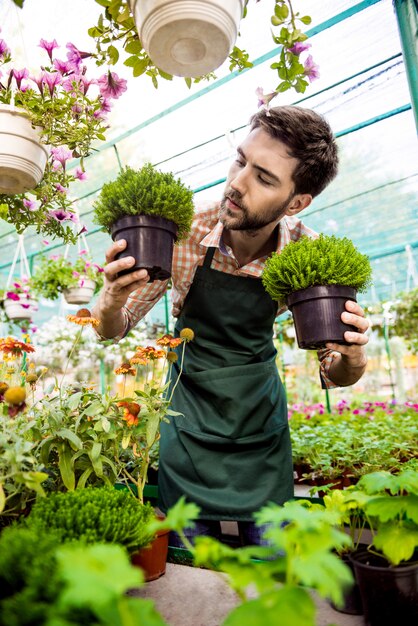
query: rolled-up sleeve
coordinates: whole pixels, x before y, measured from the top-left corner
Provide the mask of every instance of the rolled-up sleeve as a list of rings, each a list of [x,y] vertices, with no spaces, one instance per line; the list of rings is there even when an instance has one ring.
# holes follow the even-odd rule
[[[323,349],[318,351],[317,355],[320,363],[320,372],[321,384],[323,389],[331,389],[339,387],[334,383],[333,383],[329,376],[329,370],[333,362],[339,353],[328,349]]]

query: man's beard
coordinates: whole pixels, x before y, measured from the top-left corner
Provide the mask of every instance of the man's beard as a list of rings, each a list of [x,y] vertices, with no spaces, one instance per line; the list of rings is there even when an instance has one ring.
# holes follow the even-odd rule
[[[243,203],[241,199],[241,195],[235,191],[231,190],[226,193],[221,201],[220,206],[219,218],[221,222],[227,230],[251,231],[258,230],[274,222],[283,217],[288,206],[294,194],[292,192],[287,199],[280,205],[259,216],[250,216],[248,209]],[[228,198],[241,209],[241,212],[237,215],[229,210],[225,203]]]

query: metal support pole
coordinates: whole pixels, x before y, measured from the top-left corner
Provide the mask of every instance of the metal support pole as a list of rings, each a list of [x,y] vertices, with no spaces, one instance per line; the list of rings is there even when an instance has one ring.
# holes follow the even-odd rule
[[[330,398],[330,396],[328,388],[325,388],[325,392],[326,404],[327,411],[330,415],[332,412]]]
[[[387,355],[389,376],[392,393],[392,399],[395,400],[396,398],[394,378],[393,376],[392,361],[390,348],[389,341],[388,320],[386,315],[384,315],[383,330],[384,339],[385,343],[385,347]]]
[[[101,394],[105,394],[106,386],[106,379],[105,362],[103,358],[101,358],[100,361],[100,371],[99,369],[100,377],[100,386]]]
[[[414,115],[416,126],[418,130],[418,9],[416,0],[393,0],[394,8],[397,20],[402,50],[411,99],[411,103]]]

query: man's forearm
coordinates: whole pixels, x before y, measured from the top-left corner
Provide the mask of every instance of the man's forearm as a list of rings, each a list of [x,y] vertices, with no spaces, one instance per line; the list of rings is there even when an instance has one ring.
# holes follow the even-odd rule
[[[114,310],[105,309],[99,297],[99,299],[92,311],[92,316],[99,320],[100,323],[96,330],[101,336],[111,339],[125,332],[126,325],[126,319],[123,313],[122,309]]]
[[[351,363],[341,355],[338,355],[330,366],[328,373],[329,377],[334,384],[343,387],[355,384],[363,375],[366,369],[367,362],[367,358],[364,354],[360,362],[353,364]]]

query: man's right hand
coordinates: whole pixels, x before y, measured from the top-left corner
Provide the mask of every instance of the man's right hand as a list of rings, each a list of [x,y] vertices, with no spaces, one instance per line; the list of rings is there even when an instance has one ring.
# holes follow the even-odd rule
[[[127,301],[130,294],[137,289],[144,287],[149,280],[149,276],[146,269],[141,269],[117,278],[118,273],[135,265],[135,259],[130,256],[115,261],[116,255],[126,248],[126,240],[122,239],[114,243],[106,252],[106,264],[104,268],[104,286],[100,295],[100,307],[101,313],[107,314],[120,311]]]

